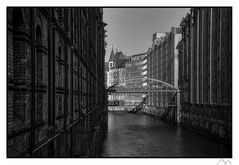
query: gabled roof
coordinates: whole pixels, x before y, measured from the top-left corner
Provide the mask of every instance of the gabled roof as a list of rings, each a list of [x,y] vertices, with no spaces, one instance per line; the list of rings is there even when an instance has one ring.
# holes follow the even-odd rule
[[[115,63],[115,67],[118,68],[120,68],[125,67],[125,63],[130,59],[117,59]]]
[[[128,59],[121,51],[119,53],[118,51],[115,55],[115,61],[114,59],[115,64],[115,68],[120,68],[125,67],[125,64]]]
[[[121,52],[116,52],[115,56],[115,60],[120,59],[127,59],[127,57],[120,51]]]
[[[125,64],[126,62],[129,58],[124,55],[120,50],[120,52],[116,52],[115,55],[113,50],[112,48],[111,54],[109,60],[109,62],[113,62],[115,63],[114,68],[120,68],[125,67]]]

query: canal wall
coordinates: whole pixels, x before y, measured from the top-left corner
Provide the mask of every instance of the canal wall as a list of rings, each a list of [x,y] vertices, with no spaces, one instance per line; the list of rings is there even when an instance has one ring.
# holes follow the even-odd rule
[[[143,109],[143,111],[144,113],[153,117],[155,117],[163,120],[167,122],[174,123],[176,122],[176,108],[174,107],[161,108],[159,107],[147,107]]]
[[[231,123],[232,115],[230,112],[231,107],[227,106],[209,106],[201,105],[203,106],[193,105],[182,105],[182,107],[180,119],[181,120],[179,124],[184,127],[196,132],[197,132],[215,140],[225,144],[230,145],[232,144],[232,125]],[[156,118],[161,119],[167,122],[172,123],[176,123],[176,108],[174,107],[163,108],[147,107],[142,111],[146,114]]]
[[[230,145],[232,144],[232,121],[231,106],[218,106],[200,105],[202,106],[196,105],[182,105],[181,116],[181,125],[201,133],[223,143]]]

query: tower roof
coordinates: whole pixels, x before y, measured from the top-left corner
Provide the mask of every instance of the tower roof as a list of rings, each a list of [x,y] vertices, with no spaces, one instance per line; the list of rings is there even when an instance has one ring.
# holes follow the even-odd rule
[[[114,54],[113,47],[110,55],[109,62],[112,61],[114,61]]]

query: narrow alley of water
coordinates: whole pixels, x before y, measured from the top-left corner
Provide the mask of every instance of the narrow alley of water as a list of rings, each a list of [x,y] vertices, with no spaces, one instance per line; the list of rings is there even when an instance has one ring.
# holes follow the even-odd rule
[[[132,114],[125,112],[109,112],[108,117],[108,132],[107,137],[104,143],[104,149],[102,157],[165,157],[231,157],[231,153],[230,149],[223,144],[214,141],[202,135],[184,128],[166,123],[158,119],[156,119],[146,115]]]

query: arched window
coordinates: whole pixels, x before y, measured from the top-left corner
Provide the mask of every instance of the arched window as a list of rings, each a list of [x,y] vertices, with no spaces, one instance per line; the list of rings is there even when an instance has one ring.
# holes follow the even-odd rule
[[[19,75],[21,75],[19,71],[19,67],[22,67],[19,65],[15,65],[23,58],[24,58],[24,49],[25,44],[24,41],[22,41],[19,39],[23,37],[21,36],[24,35],[24,22],[22,12],[20,8],[14,8],[12,13],[13,29],[13,41],[12,39],[13,45],[13,62],[14,64],[12,70],[13,68],[14,81],[21,81],[25,78]]]
[[[40,26],[38,25],[36,29],[36,38],[37,44],[42,44],[42,32]]]
[[[13,18],[13,25],[14,27],[19,26],[25,25],[24,24],[24,22],[21,10],[20,8],[16,8],[14,9],[13,10],[13,14],[12,12]]]
[[[42,69],[42,58],[43,54],[42,45],[42,33],[41,29],[39,25],[37,25],[36,30],[36,39],[35,37],[36,41],[36,65],[35,63],[36,69],[36,81],[38,85],[42,84],[43,80],[42,74],[43,76]]]
[[[70,18],[71,20],[70,16],[71,12],[70,14],[70,9],[68,8],[65,9],[66,13],[65,11],[66,22],[66,26],[65,24],[67,35],[70,36]]]
[[[61,46],[59,46],[58,51],[59,58],[62,60],[63,59],[62,54],[62,50]]]
[[[36,60],[35,67],[36,73],[35,77],[36,82],[36,86],[42,86],[44,84],[43,77],[43,57],[42,40],[42,31],[40,26],[38,25],[36,26],[35,35],[36,50],[36,54],[35,58]],[[43,93],[36,92],[36,104],[37,102],[36,110],[35,119],[37,123],[42,123],[43,121]]]
[[[57,15],[58,13],[58,20],[60,25],[63,26],[63,19],[64,9],[62,8],[58,8],[57,13],[58,11]]]
[[[31,68],[27,65],[29,61],[30,53],[30,46],[25,40],[21,39],[24,38],[28,39],[27,33],[25,27],[23,13],[21,8],[14,8],[12,12],[13,32],[13,38],[12,42],[13,46],[13,74],[14,74],[13,78],[16,85],[15,88],[17,89],[14,93],[14,106],[14,120],[20,121],[19,122],[19,124],[14,126],[15,131],[24,127],[28,124],[29,120],[28,121],[28,116],[30,116],[30,112],[26,103],[27,102],[29,102],[28,92],[19,92],[18,89],[19,88],[18,84],[28,84],[31,80],[28,76]]]
[[[63,47],[59,46],[58,51],[59,59],[58,63],[59,71],[59,85],[57,86],[62,87],[63,82],[62,81],[62,74],[63,76],[62,69],[63,71],[61,61],[63,60],[62,57],[63,59],[62,54],[62,48]]]

